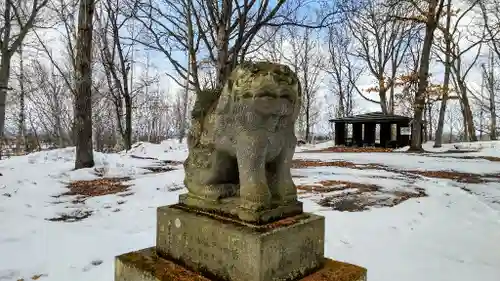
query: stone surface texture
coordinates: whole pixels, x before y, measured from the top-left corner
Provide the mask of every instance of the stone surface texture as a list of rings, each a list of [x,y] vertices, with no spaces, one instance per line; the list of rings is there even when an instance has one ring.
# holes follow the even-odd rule
[[[184,164],[186,174],[185,183],[189,193],[179,198],[180,202],[186,205],[205,209],[224,210],[223,204],[238,205],[234,213],[242,220],[255,222],[259,221],[264,223],[274,219],[302,212],[302,206],[297,199],[296,189],[290,173],[292,159],[296,143],[294,127],[300,109],[301,99],[301,87],[297,76],[288,66],[266,62],[245,62],[235,68],[222,90],[211,90],[198,93],[192,113],[192,124],[188,137],[189,154]]]
[[[115,281],[221,281],[218,279],[211,279],[190,271],[179,265],[157,256],[155,248],[149,248],[124,254],[117,257],[115,263]],[[367,281],[367,269],[354,265],[327,259],[326,258],[321,269],[297,281]]]
[[[277,281],[294,280],[313,272],[320,267],[324,257],[324,217],[306,213],[266,225],[256,225],[246,224],[192,211],[181,210],[174,205],[159,208],[156,247],[158,255],[175,261],[195,271],[215,276],[220,280],[243,281]]]

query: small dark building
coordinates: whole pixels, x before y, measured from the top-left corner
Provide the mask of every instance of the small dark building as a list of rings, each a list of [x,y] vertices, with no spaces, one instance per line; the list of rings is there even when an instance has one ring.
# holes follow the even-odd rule
[[[373,112],[369,113],[329,120],[334,125],[335,137],[335,144],[339,146],[353,146],[362,147],[369,146],[374,147],[397,148],[410,145],[411,137],[411,118],[405,116],[395,115],[386,115],[381,112]],[[352,131],[352,137],[348,137],[348,131]],[[380,135],[377,142],[377,130]]]

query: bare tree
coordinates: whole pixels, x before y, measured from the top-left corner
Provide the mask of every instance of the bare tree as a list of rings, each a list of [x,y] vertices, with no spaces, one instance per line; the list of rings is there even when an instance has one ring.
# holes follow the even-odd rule
[[[289,38],[287,37],[288,33],[284,28],[273,26],[267,26],[262,28],[260,32],[256,36],[254,43],[255,47],[253,47],[256,51],[252,53],[247,55],[247,59],[253,59],[257,60],[264,59],[276,63],[284,63],[284,54],[285,44],[288,42]]]
[[[19,97],[19,104],[18,125],[17,140],[16,144],[18,153],[21,153],[27,151],[26,132],[26,120],[25,116],[26,112],[26,106],[25,101],[26,93],[25,86],[26,78],[25,80],[24,61],[23,48],[22,43],[18,50],[20,60],[19,65],[19,76],[18,78],[20,90]]]
[[[348,19],[348,26],[357,45],[353,54],[365,62],[369,71],[374,77],[379,84],[371,90],[378,92],[379,101],[374,101],[379,104],[383,113],[386,114],[393,113],[394,109],[394,84],[398,73],[398,69],[402,63],[416,31],[415,24],[407,21],[403,21],[393,20],[393,15],[403,14],[403,7],[385,5],[385,1],[373,0],[368,0],[364,9],[360,10]],[[388,101],[387,93],[391,94]],[[374,102],[371,98],[367,100]]]
[[[497,80],[495,79],[494,68],[494,58],[492,53],[490,51],[489,59],[488,70],[484,64],[482,65],[483,71],[483,79],[486,80],[486,87],[488,94],[488,101],[489,103],[487,107],[490,113],[490,140],[497,140],[497,122],[496,99],[495,99],[497,92]]]
[[[48,2],[48,0],[33,0],[28,6],[24,1],[16,0],[5,0],[1,11],[0,23],[3,25],[0,28],[0,111],[0,138],[2,140],[5,123],[5,107],[7,92],[9,88],[9,82],[11,66],[11,59],[21,45],[27,34],[32,29],[42,10]],[[1,158],[1,149],[0,151],[0,160]]]
[[[464,32],[460,26],[467,15],[470,14],[480,1],[476,0],[471,2],[463,12],[452,10],[452,0],[447,0],[446,17],[446,27],[439,26],[438,28],[442,31],[443,36],[444,46],[436,44],[445,57],[444,59],[438,54],[439,59],[445,64],[445,73],[438,124],[436,135],[435,147],[440,147],[442,142],[442,134],[444,123],[444,117],[446,109],[446,104],[449,98],[450,86],[450,75],[453,79],[453,83],[456,85],[455,90],[458,94],[462,106],[466,132],[465,136],[472,141],[477,141],[476,131],[473,120],[473,116],[468,95],[470,91],[466,81],[468,75],[476,64],[481,52],[481,48],[485,38],[484,33],[479,35],[477,39],[468,46],[463,47],[464,43],[472,36],[477,35]],[[476,53],[472,60],[468,63],[463,57],[471,51],[475,51]],[[456,17],[453,25],[450,24],[453,17]]]
[[[109,88],[106,75],[102,73],[99,75],[95,75],[93,79],[92,109],[93,139],[94,147],[96,151],[108,151],[112,150],[115,151],[117,141],[115,124],[117,123],[115,113],[115,106],[109,96],[107,89]]]
[[[408,56],[404,60],[403,64],[404,64],[405,73],[397,78],[396,82],[396,86],[401,87],[401,90],[395,93],[395,105],[397,110],[402,114],[406,116],[412,116],[414,112],[415,93],[418,89],[418,70],[420,62],[421,53],[423,38],[416,37],[414,41],[408,50]]]
[[[126,42],[121,36],[125,28],[132,23],[129,17],[125,17],[120,14],[120,6],[123,2],[119,0],[105,0],[101,1],[100,12],[96,13],[98,28],[98,40],[99,52],[101,60],[108,83],[109,97],[114,105],[114,110],[116,115],[118,131],[120,133],[125,149],[130,150],[132,143],[132,109],[135,97],[142,89],[152,83],[152,79],[143,80],[136,84],[132,80],[131,70],[133,66],[132,55],[134,45]]]
[[[414,113],[412,127],[411,142],[409,151],[423,151],[422,144],[422,129],[423,117],[428,86],[429,71],[431,59],[431,55],[435,31],[438,27],[440,18],[442,16],[446,0],[428,0],[424,1],[414,0],[406,0],[394,1],[390,0],[389,7],[403,9],[409,12],[404,15],[396,14],[390,15],[395,19],[401,21],[408,21],[423,24],[425,33],[422,46],[419,66],[418,71],[418,89],[415,94]]]
[[[129,5],[130,12],[142,25],[144,30],[143,36],[136,40],[149,48],[163,53],[172,65],[183,82],[188,78],[188,72],[185,64],[176,59],[177,54],[189,52],[190,56],[191,73],[189,81],[196,91],[201,89],[199,78],[196,67],[201,60],[208,59],[215,67],[217,87],[223,84],[226,78],[238,62],[242,61],[249,53],[255,51],[252,47],[257,34],[264,26],[300,25],[307,26],[303,20],[299,21],[289,19],[295,15],[297,9],[306,5],[307,1],[278,1],[274,4],[269,1],[256,1],[248,0],[242,1],[225,0],[221,1],[193,0],[130,0]],[[340,9],[331,5],[328,13],[322,17],[316,27],[325,26],[331,23]],[[185,12],[189,10],[190,16]],[[199,56],[206,53],[205,57]]]
[[[92,45],[93,23],[95,4],[95,0],[80,0],[80,4],[78,18],[78,32],[76,44],[76,87],[75,108],[76,150],[75,169],[94,167],[92,136],[92,70],[91,66],[92,58]]]
[[[474,0],[468,0],[473,2],[477,2],[481,10],[483,19],[482,25],[483,24],[486,30],[490,47],[495,54],[500,60],[500,2],[493,0],[484,0],[480,1]]]
[[[315,108],[316,104],[316,98],[320,85],[322,77],[321,76],[322,69],[324,69],[323,58],[319,44],[319,39],[314,37],[313,29],[290,27],[287,30],[291,50],[288,54],[284,49],[284,61],[291,65],[293,70],[298,74],[301,81],[302,91],[302,113],[299,117],[304,125],[304,137],[307,142],[312,141],[311,130],[312,125],[318,114]]]
[[[444,55],[444,60],[438,53],[438,56],[444,64],[445,69],[444,73],[443,90],[441,101],[441,106],[440,106],[438,123],[436,131],[436,140],[433,147],[441,147],[442,143],[443,131],[446,108],[448,102],[450,89],[450,79],[453,65],[455,61],[455,57],[452,57],[453,51],[454,37],[458,29],[459,24],[466,14],[471,11],[477,1],[462,13],[458,17],[453,26],[451,25],[451,21],[454,14],[452,10],[452,0],[448,0],[446,7],[446,23],[445,27],[441,28],[443,35],[444,47],[438,44],[439,49]]]
[[[77,83],[76,70],[76,45],[78,33],[77,13],[79,10],[79,0],[54,0],[49,7],[55,16],[55,20],[62,26],[59,33],[63,40],[65,60],[62,62],[58,61],[50,47],[37,31],[34,31],[34,34],[37,39],[39,47],[46,55],[51,63],[52,67],[50,72],[53,79],[52,84],[59,89],[62,87],[58,82],[63,82],[65,88],[70,94],[69,98],[74,102],[77,93],[76,90]],[[59,134],[59,147],[63,147],[67,144],[72,144],[76,143],[76,118],[73,118],[71,129],[71,139],[68,143],[63,136],[63,133]],[[59,90],[54,89],[53,94],[57,97]],[[55,83],[56,78],[62,80]],[[60,106],[55,101],[53,105]]]
[[[31,59],[25,70],[25,75],[31,78],[25,82],[28,94],[27,99],[30,107],[29,111],[31,115],[36,120],[31,120],[31,124],[40,128],[50,138],[51,145],[56,144],[57,147],[64,147],[69,144],[72,144],[72,139],[69,137],[72,125],[72,110],[71,99],[72,95],[63,78],[55,72],[54,66],[50,67],[37,60]]]
[[[345,25],[336,25],[329,27],[327,39],[328,41],[328,63],[324,65],[324,70],[330,77],[331,81],[331,85],[337,98],[338,105],[336,108],[335,117],[337,118],[349,116],[353,114],[353,110],[354,104],[353,99],[353,95],[356,91],[364,96],[356,85],[359,78],[366,68],[356,66],[349,52],[353,46],[352,37],[348,33]]]
[[[471,35],[460,32],[456,32],[452,44],[452,64],[451,62],[452,77],[462,105],[467,139],[469,141],[477,141],[476,130],[474,124],[473,116],[468,94],[469,94],[470,89],[467,83],[467,78],[470,72],[476,64],[481,52],[483,44],[483,36],[477,39],[464,48],[463,47],[463,42],[467,42],[467,38]],[[467,60],[465,55],[472,51],[476,53],[471,60]]]

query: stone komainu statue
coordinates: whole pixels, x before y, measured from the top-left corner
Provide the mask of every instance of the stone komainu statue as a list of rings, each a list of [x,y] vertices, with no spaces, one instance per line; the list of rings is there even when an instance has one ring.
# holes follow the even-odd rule
[[[294,126],[300,109],[301,89],[297,75],[288,66],[266,62],[245,62],[238,66],[231,74],[222,90],[209,90],[198,93],[192,114],[192,125],[188,138],[189,155],[184,164],[185,170],[185,184],[189,192],[180,196],[180,202],[188,206],[218,211],[238,216],[242,220],[254,222],[264,222],[281,217],[302,212],[302,204],[297,200],[296,189],[290,172],[296,141]]]

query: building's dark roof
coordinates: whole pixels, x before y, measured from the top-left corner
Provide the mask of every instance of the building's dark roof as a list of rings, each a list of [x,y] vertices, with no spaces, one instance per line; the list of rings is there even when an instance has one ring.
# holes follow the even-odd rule
[[[391,114],[390,115],[386,115],[381,112],[370,112],[363,114],[357,115],[334,119],[330,119],[329,122],[342,122],[351,123],[372,122],[410,122],[412,118],[404,116]]]

